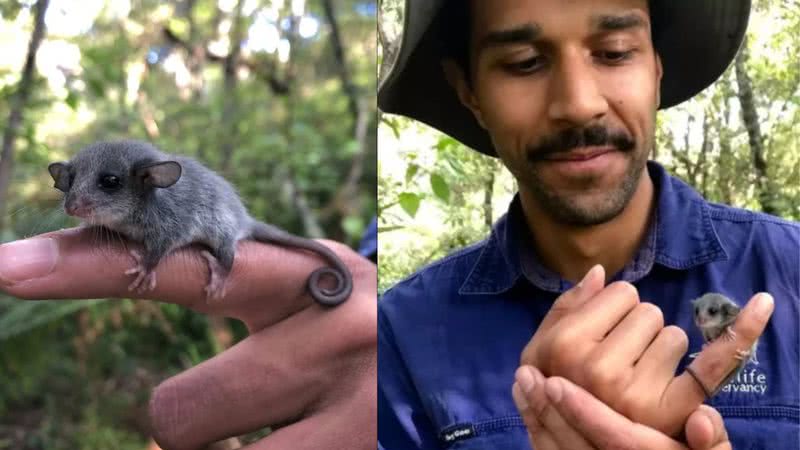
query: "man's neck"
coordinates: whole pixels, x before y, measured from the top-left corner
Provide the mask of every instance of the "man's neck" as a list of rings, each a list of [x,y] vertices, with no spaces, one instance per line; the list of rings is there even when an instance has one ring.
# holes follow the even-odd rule
[[[543,265],[573,283],[580,281],[589,269],[597,263],[603,265],[607,278],[611,278],[624,267],[635,255],[646,235],[651,212],[655,202],[653,183],[646,168],[640,178],[637,190],[621,214],[610,221],[599,225],[587,227],[568,226],[556,221],[544,211],[540,209],[531,196],[521,190],[520,195],[527,224],[532,234],[537,253]]]

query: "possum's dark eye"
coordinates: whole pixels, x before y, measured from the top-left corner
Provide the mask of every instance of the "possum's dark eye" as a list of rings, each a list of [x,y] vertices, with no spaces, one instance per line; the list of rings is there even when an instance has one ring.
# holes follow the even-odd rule
[[[98,186],[105,190],[115,190],[121,188],[121,181],[118,176],[112,175],[101,175],[98,181]]]
[[[708,311],[709,315],[713,316],[717,314],[718,313],[718,309],[715,307],[710,307]]]
[[[696,316],[698,316],[700,311],[699,312],[699,307],[695,307],[694,310],[695,317]]]

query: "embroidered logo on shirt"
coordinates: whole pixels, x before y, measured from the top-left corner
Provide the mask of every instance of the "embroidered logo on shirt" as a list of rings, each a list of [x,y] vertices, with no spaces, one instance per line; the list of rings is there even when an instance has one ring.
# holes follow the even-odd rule
[[[474,437],[475,431],[472,424],[460,424],[448,428],[442,431],[439,435],[440,440],[448,444]]]
[[[736,394],[749,393],[754,394],[765,395],[768,386],[766,375],[756,367],[749,365],[742,370],[725,386],[721,390],[721,392]]]

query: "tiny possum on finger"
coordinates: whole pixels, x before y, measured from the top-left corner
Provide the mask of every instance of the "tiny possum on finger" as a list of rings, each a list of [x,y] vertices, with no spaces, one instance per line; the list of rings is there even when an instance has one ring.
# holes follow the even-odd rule
[[[741,309],[734,301],[719,293],[707,293],[697,299],[693,300],[694,322],[701,332],[705,342],[704,347],[709,343],[720,338],[727,340],[734,340],[736,335],[732,328]],[[736,358],[742,361],[719,386],[721,387],[728,383],[748,362],[758,364],[756,353],[758,342],[757,339],[749,350],[737,350]],[[697,353],[689,356],[696,357]]]
[[[312,298],[321,305],[332,306],[345,302],[352,290],[352,276],[347,268],[334,252],[316,241],[291,234],[277,227],[258,221],[250,216],[234,188],[223,178],[194,159],[184,156],[170,155],[143,141],[125,140],[96,143],[84,148],[69,161],[52,163],[48,168],[57,188],[65,193],[64,207],[67,214],[81,218],[85,224],[103,226],[142,244],[144,252],[130,251],[137,264],[125,273],[136,276],[128,289],[140,293],[156,288],[155,267],[164,256],[176,249],[192,244],[201,244],[208,248],[201,253],[208,263],[210,278],[205,290],[208,299],[221,299],[225,293],[225,281],[233,265],[237,242],[245,239],[307,250],[322,256],[331,266],[318,269],[309,275],[307,287]],[[324,275],[335,277],[337,283],[331,290],[318,285]]]

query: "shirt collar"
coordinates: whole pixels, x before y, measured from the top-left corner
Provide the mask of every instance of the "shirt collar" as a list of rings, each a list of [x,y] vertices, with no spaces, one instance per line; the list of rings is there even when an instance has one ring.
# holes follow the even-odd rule
[[[655,263],[673,269],[684,270],[727,257],[711,221],[707,202],[689,186],[668,174],[662,166],[649,160],[647,168],[655,186],[658,203],[643,243],[635,256],[614,279],[635,282],[646,276]],[[572,287],[570,283],[542,265],[534,252],[518,193],[512,201],[508,212],[495,225],[471,271],[459,290],[461,295],[499,294],[510,289],[523,277],[539,289],[550,292],[561,292]]]

